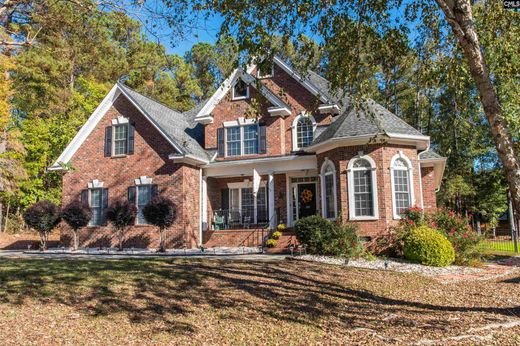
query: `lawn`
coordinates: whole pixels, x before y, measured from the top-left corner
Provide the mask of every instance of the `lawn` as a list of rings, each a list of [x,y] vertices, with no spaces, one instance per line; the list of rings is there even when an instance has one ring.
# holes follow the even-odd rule
[[[3,345],[87,344],[91,345],[230,344],[287,344],[365,344],[372,345],[395,344],[449,344],[520,345],[520,295],[511,293],[518,291],[520,275],[495,280],[445,285],[419,275],[365,270],[291,261],[273,262],[201,259],[147,260],[43,260],[1,259],[0,264],[0,333]],[[496,328],[505,322],[510,328]]]

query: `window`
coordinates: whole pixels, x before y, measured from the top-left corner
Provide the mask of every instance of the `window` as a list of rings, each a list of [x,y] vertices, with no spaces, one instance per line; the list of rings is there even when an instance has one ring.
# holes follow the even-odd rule
[[[249,218],[249,223],[254,223],[256,214],[256,222],[266,222],[268,219],[267,190],[265,186],[259,188],[256,198],[256,210],[255,207],[255,198],[253,194],[253,188],[247,187],[229,188],[229,216],[232,220],[231,223],[240,223],[245,222],[245,218]]]
[[[249,98],[249,87],[243,80],[239,79],[235,84],[233,88],[232,96],[232,100],[238,100],[245,99]]]
[[[391,171],[392,181],[394,214],[394,218],[400,218],[401,214],[413,204],[413,186],[411,165],[408,159],[400,153],[391,160]]]
[[[258,126],[256,125],[249,125],[243,127],[244,141],[244,153],[245,155],[252,154],[257,154],[258,152]]]
[[[259,153],[259,139],[258,130],[259,128],[257,124],[251,125],[229,127],[226,127],[226,136],[227,156],[251,155]]]
[[[323,217],[330,219],[335,219],[337,211],[336,190],[336,177],[335,168],[333,163],[327,159],[323,165],[322,170],[321,179],[322,183],[321,187],[322,191],[322,211]]]
[[[359,154],[357,158],[350,160],[347,171],[348,175],[349,207],[349,218],[355,220],[372,220],[378,218],[377,199],[376,165],[371,157]]]
[[[118,125],[114,126],[114,155],[126,155],[128,152],[128,125],[124,124],[126,125]]]
[[[226,129],[227,135],[227,156],[236,156],[241,155],[241,129],[238,125],[238,127],[231,127]]]
[[[89,203],[88,203],[92,213],[92,217],[89,223],[90,226],[101,226],[106,224],[106,220],[105,211],[108,204],[108,190],[101,188],[93,188],[88,190],[89,197],[88,198]]]
[[[143,211],[144,207],[150,202],[152,195],[152,185],[139,185],[141,186],[137,186],[136,193],[137,191],[137,201],[136,205],[138,211],[136,220],[138,225],[139,224],[148,224],[148,223],[144,216]]]
[[[300,115],[296,117],[293,123],[293,150],[300,150],[310,145],[314,138],[314,132],[316,125],[313,117],[308,115]]]

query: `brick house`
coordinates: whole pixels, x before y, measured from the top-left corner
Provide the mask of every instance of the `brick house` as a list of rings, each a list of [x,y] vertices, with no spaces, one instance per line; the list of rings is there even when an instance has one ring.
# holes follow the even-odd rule
[[[118,83],[112,89],[50,169],[63,171],[63,205],[77,199],[91,207],[94,216],[89,227],[81,231],[80,240],[81,246],[105,246],[115,243],[111,229],[106,223],[105,211],[109,204],[118,199],[129,199],[138,206],[139,214],[136,223],[126,235],[125,246],[156,247],[159,233],[142,217],[142,208],[156,193],[170,197],[177,205],[177,222],[168,232],[167,247],[237,246],[258,244],[262,239],[258,232],[283,222],[291,227],[297,219],[314,214],[359,224],[360,236],[373,237],[395,224],[406,207],[417,205],[427,210],[436,207],[435,190],[440,186],[446,159],[429,149],[430,139],[378,104],[369,100],[361,110],[353,110],[347,96],[334,94],[330,89],[328,81],[311,71],[301,76],[287,63],[276,57],[271,71],[263,75],[254,67],[235,70],[211,97],[186,113],[177,112]],[[62,243],[70,243],[70,232],[63,226]]]

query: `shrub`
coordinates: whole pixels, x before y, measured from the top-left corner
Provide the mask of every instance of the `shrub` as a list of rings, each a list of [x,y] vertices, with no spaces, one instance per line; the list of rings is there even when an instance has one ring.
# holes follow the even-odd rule
[[[78,201],[76,201],[71,203],[62,210],[61,215],[62,219],[71,227],[73,234],[73,246],[74,250],[78,250],[78,230],[86,226],[87,226],[92,216],[91,210]]]
[[[319,216],[310,216],[296,221],[295,228],[296,235],[300,243],[306,245],[307,249],[310,253],[323,255],[342,256],[349,257],[359,253],[360,245],[356,234],[357,228],[351,224],[337,224],[330,221]]]
[[[445,235],[452,244],[455,250],[456,256],[455,263],[462,265],[466,265],[480,261],[483,255],[479,246],[482,239],[483,238],[479,236],[470,228],[468,219],[460,216],[451,211],[442,210],[438,210],[430,216],[431,221],[429,222],[432,224]]]
[[[161,196],[155,196],[143,209],[143,214],[146,220],[151,224],[159,227],[160,237],[160,246],[159,251],[164,253],[165,249],[165,230],[173,224],[176,218],[176,207],[174,203],[169,199],[165,197]]]
[[[271,238],[266,241],[266,246],[270,248],[272,248],[276,246],[278,241],[275,239],[274,239]]]
[[[283,234],[279,231],[276,231],[272,233],[271,238],[275,239],[279,239],[282,235]]]
[[[123,240],[124,234],[126,230],[129,226],[134,224],[136,218],[137,212],[137,208],[131,203],[127,201],[116,201],[109,207],[106,214],[108,219],[112,224],[117,233],[118,239],[119,250],[123,250]]]
[[[421,226],[413,229],[408,233],[404,240],[404,254],[407,259],[426,265],[433,266],[447,266],[454,262],[455,258],[455,251],[449,240],[442,234],[436,230],[426,226]]]
[[[60,221],[60,208],[52,202],[44,200],[36,203],[25,211],[24,216],[25,223],[30,227],[34,229],[39,233],[41,241],[41,249],[43,250],[47,249],[47,243],[49,234],[52,230]]]
[[[277,226],[277,230],[282,232],[286,230],[287,228],[285,224],[283,223],[282,223]]]

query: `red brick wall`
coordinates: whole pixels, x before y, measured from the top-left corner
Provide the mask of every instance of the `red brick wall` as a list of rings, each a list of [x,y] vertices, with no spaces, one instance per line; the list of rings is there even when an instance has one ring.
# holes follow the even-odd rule
[[[189,247],[197,246],[199,234],[199,169],[183,164],[175,164],[167,157],[175,150],[124,96],[120,96],[75,154],[70,163],[74,169],[63,175],[63,192],[62,201],[64,205],[75,199],[80,199],[81,190],[86,189],[89,181],[96,179],[104,183],[104,187],[109,189],[109,203],[127,198],[127,188],[134,185],[134,179],[144,176],[153,177],[153,183],[158,185],[159,193],[171,198],[176,204],[178,217],[176,222],[168,231],[167,247],[179,247],[185,244]],[[110,126],[113,119],[121,115],[135,122],[135,154],[117,158],[104,156],[104,147],[105,127]],[[158,230],[153,226],[136,226],[130,228],[125,237],[125,245],[129,247],[158,247]],[[87,227],[80,232],[80,246],[102,246],[115,245],[117,241],[111,227]],[[70,232],[65,226],[61,238],[65,245],[70,245]]]
[[[415,202],[416,205],[420,205],[420,187],[419,182],[417,149],[410,147],[405,147],[387,144],[372,144],[368,145],[336,148],[318,155],[318,170],[321,171],[321,167],[326,158],[332,161],[336,168],[337,187],[340,191],[337,195],[338,199],[338,211],[343,221],[349,221],[349,215],[348,193],[347,180],[347,167],[350,160],[357,155],[359,151],[363,151],[363,155],[368,155],[376,162],[377,191],[379,218],[378,220],[363,221],[352,221],[359,225],[360,236],[375,236],[385,231],[388,227],[396,224],[397,222],[393,217],[392,195],[390,171],[390,162],[393,156],[401,150],[406,157],[412,162]]]
[[[421,171],[422,175],[422,183],[423,195],[424,207],[425,211],[433,211],[437,206],[436,194],[435,190],[434,167],[422,167]]]
[[[331,119],[331,115],[322,115],[314,111],[317,107],[316,97],[309,92],[289,75],[275,65],[275,70],[274,77],[260,80],[264,84],[277,95],[285,95],[279,97],[292,107],[292,114],[284,118],[278,116],[274,117],[270,116],[266,109],[272,105],[250,85],[250,99],[246,100],[231,100],[231,89],[215,108],[212,113],[213,117],[213,123],[205,125],[205,143],[206,149],[217,149],[217,129],[223,126],[223,122],[235,120],[241,117],[245,117],[251,110],[251,99],[263,100],[261,107],[261,114],[258,120],[265,123],[267,127],[267,153],[260,155],[251,155],[218,159],[221,160],[229,160],[254,157],[286,155],[291,153],[292,149],[292,123],[297,115],[304,111],[312,113],[318,125],[325,125],[330,123]]]

